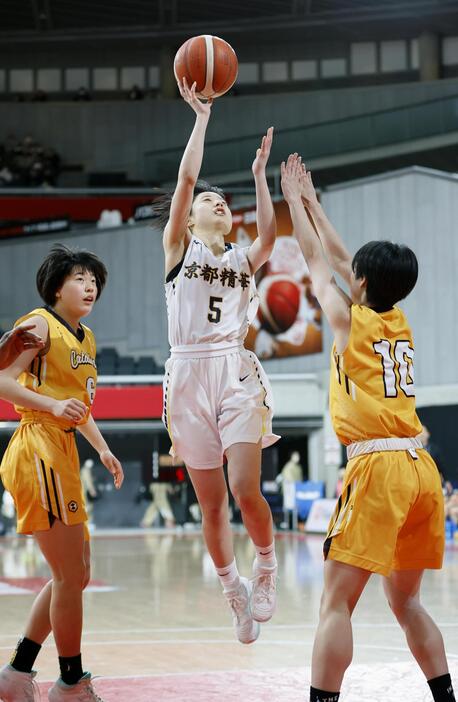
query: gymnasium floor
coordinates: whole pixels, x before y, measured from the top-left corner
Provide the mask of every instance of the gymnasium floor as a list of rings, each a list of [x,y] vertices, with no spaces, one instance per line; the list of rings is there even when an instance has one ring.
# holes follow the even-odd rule
[[[280,579],[278,609],[273,621],[262,626],[260,638],[254,645],[244,646],[235,641],[229,614],[199,533],[141,532],[96,533],[93,539],[93,581],[85,597],[85,632],[83,642],[84,667],[102,678],[94,683],[104,702],[207,702],[226,699],[236,702],[307,702],[312,641],[317,620],[322,579],[321,537],[287,534],[276,537]],[[372,577],[354,618],[355,662],[343,686],[342,702],[354,702],[365,699],[375,702],[431,700],[421,674],[412,662],[405,641],[384,601],[379,577]],[[15,644],[34,594],[46,579],[47,568],[31,539],[11,537],[0,539],[0,660],[7,661]],[[458,547],[448,546],[444,571],[425,574],[423,602],[442,627],[455,683],[458,687]],[[56,655],[52,641],[43,648],[38,661],[41,696],[57,674]],[[244,533],[235,533],[236,555],[242,574],[249,574],[254,553]]]

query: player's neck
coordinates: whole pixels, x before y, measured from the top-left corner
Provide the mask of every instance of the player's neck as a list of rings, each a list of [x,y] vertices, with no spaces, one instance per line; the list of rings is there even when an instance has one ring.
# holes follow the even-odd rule
[[[210,231],[202,230],[194,230],[193,234],[203,242],[212,252],[216,256],[220,256],[225,252],[225,247],[224,234],[220,231],[214,229]]]
[[[62,318],[74,331],[76,333],[80,326],[80,318],[74,316],[70,314],[68,310],[61,305],[57,301],[53,308],[54,312]]]

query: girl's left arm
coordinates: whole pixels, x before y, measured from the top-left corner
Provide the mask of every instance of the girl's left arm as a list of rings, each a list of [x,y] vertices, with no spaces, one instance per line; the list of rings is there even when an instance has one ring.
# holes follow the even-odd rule
[[[252,272],[254,273],[269,259],[275,244],[277,226],[276,221],[275,213],[266,177],[266,167],[271,148],[273,136],[273,127],[270,127],[267,132],[263,137],[260,147],[257,151],[255,159],[252,166],[252,171],[255,179],[256,195],[256,213],[258,237],[254,241],[249,250],[248,257]]]
[[[91,414],[88,420],[84,425],[78,425],[78,429],[99,455],[100,459],[103,464],[112,475],[115,487],[119,489],[123,483],[124,477],[122,466],[120,462],[109,449],[108,445],[103,437]]]

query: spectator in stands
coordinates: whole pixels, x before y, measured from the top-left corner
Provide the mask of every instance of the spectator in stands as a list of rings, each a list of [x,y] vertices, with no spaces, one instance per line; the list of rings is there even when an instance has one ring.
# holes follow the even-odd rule
[[[303,471],[302,467],[300,463],[300,455],[298,451],[293,451],[290,455],[290,457],[283,467],[280,473],[277,477],[276,482],[282,484],[285,482],[301,482],[303,478]]]
[[[458,491],[452,491],[451,495],[445,496],[445,516],[446,520],[449,519],[458,527]]]
[[[38,144],[29,134],[20,142],[15,136],[10,134],[3,145],[0,145],[0,184],[4,187],[8,186],[25,187],[55,186],[60,170],[60,157],[54,149]]]
[[[13,179],[13,174],[10,169],[8,165],[8,154],[7,150],[6,145],[0,144],[0,187],[4,187],[9,185]]]
[[[138,85],[134,84],[130,90],[128,94],[128,99],[131,100],[141,100],[145,97],[143,92]]]
[[[35,91],[35,92],[32,96],[32,102],[45,102],[48,100],[48,96],[46,92],[41,89],[39,89]]]
[[[283,495],[283,510],[284,520],[279,524],[282,529],[295,528],[293,516],[291,509],[291,505],[295,500],[295,483],[303,481],[303,470],[300,461],[300,455],[298,451],[293,451],[290,455],[289,461],[287,461],[278,475],[275,482],[278,484]]]
[[[158,516],[163,517],[165,528],[173,528],[175,525],[175,518],[170,504],[169,497],[173,490],[172,484],[166,482],[162,483],[156,482],[151,482],[149,486],[149,490],[152,496],[152,500],[150,504],[147,508],[143,517],[140,525],[145,528],[153,525]]]
[[[80,86],[78,90],[75,94],[73,98],[74,101],[88,101],[92,100],[92,98],[88,90],[85,86]]]

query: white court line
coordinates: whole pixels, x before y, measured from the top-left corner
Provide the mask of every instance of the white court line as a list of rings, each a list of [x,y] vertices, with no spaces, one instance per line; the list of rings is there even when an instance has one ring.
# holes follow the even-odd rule
[[[255,670],[242,668],[230,668],[228,669],[223,669],[199,671],[184,671],[131,675],[107,676],[94,676],[93,680],[97,679],[100,680],[116,681],[121,680],[142,680],[154,678],[161,678],[165,677],[169,678],[184,677],[199,677],[203,675],[233,673],[260,673],[264,672],[264,669],[257,669]],[[40,684],[47,684],[52,683],[56,680],[53,679],[49,680],[39,680]],[[302,671],[307,669],[305,666],[304,669],[295,667],[287,670],[297,670]],[[285,670],[284,666],[277,669],[282,672]]]
[[[221,669],[200,671],[184,671],[131,675],[107,676],[94,676],[93,679],[104,680],[142,680],[154,678],[161,678],[166,677],[170,678],[183,677],[200,677],[204,675],[234,673],[240,674],[241,673],[263,673],[266,669],[251,669],[238,667],[236,668]],[[278,671],[293,670],[300,672],[310,670],[310,667],[297,667],[285,669],[284,666],[278,668]],[[56,680],[41,680],[38,682],[45,684],[54,682]]]
[[[152,645],[160,646],[181,645],[232,645],[240,646],[235,638],[229,639],[173,639],[165,640],[161,639],[139,640],[124,640],[88,642],[84,642],[85,647],[113,646]],[[276,646],[295,647],[312,646],[314,641],[297,641],[273,639],[271,640],[257,640],[256,645],[258,647]],[[357,650],[381,650],[404,653],[411,655],[410,650],[406,647],[401,647],[367,644],[357,644]],[[447,657],[453,659],[458,659],[458,654],[447,653]],[[49,648],[54,647],[54,643],[45,643],[42,648]],[[10,650],[10,647],[2,646],[0,650]]]
[[[170,633],[177,634],[181,632],[212,631],[233,631],[233,626],[171,626],[169,627],[153,627],[146,629],[88,629],[82,633],[85,636],[91,636],[95,634],[131,634]],[[282,630],[284,631],[290,629],[294,631],[299,631],[302,629],[316,629],[318,625],[317,621],[309,624],[274,624],[270,623],[266,625],[269,631]],[[369,622],[352,622],[353,629],[400,629],[399,623],[395,622],[384,623],[376,622],[372,624]],[[451,628],[457,628],[457,622],[436,622],[437,626],[442,629]]]
[[[87,630],[83,632],[83,641],[86,641],[85,637],[105,634],[132,634],[171,633],[176,634],[180,633],[215,632],[224,632],[233,631],[233,627],[229,626],[199,627],[194,626],[192,627],[164,627],[121,629],[107,629]],[[291,630],[295,631],[306,630],[316,630],[318,623],[293,624],[268,624],[265,630],[270,631],[282,630],[283,631]],[[377,629],[381,630],[386,629],[400,629],[399,625],[395,622],[391,623],[372,623],[353,623],[353,630]],[[458,622],[448,622],[436,622],[437,626],[442,629],[458,627]],[[12,634],[0,634],[0,639],[17,639],[17,633]]]

